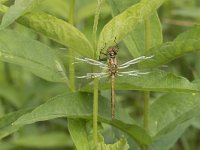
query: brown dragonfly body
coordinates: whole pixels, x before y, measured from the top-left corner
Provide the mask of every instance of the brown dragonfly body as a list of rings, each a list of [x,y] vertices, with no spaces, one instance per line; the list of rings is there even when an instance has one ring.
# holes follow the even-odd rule
[[[117,71],[118,69],[116,56],[118,51],[118,47],[114,46],[116,47],[109,47],[107,50],[108,58],[107,62],[108,60],[108,72],[111,78],[111,109],[112,119],[116,118],[115,117],[115,100],[114,87],[114,83],[115,77],[117,73]]]
[[[117,43],[116,45],[108,48],[106,53],[100,52],[104,55],[107,56],[106,59],[105,58],[101,59],[99,57],[99,61],[91,59],[89,58],[74,58],[80,62],[85,62],[92,65],[98,66],[103,69],[104,69],[108,70],[105,72],[101,72],[85,73],[87,74],[83,76],[79,76],[76,78],[84,78],[88,79],[93,78],[99,78],[110,77],[111,79],[111,111],[112,119],[116,118],[115,117],[115,98],[114,87],[115,77],[118,76],[126,76],[124,75],[132,76],[136,76],[148,74],[150,72],[143,72],[139,70],[135,69],[128,71],[120,71],[127,68],[132,65],[136,64],[142,61],[152,58],[154,56],[141,56],[137,58],[131,60],[120,65],[118,65],[116,57],[118,52],[119,47],[118,49]],[[107,64],[100,62],[100,61],[104,61],[103,60],[107,60]],[[77,63],[79,62],[74,62]]]

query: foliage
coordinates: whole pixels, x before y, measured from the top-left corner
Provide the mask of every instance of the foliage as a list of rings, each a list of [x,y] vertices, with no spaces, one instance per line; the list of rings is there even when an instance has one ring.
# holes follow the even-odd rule
[[[0,148],[7,150],[16,150],[21,148],[50,149],[67,149],[87,150],[91,149],[104,150],[141,150],[195,149],[200,145],[194,142],[189,143],[186,138],[190,137],[194,140],[198,137],[199,121],[200,97],[199,93],[200,89],[199,83],[200,69],[199,53],[200,47],[200,30],[198,10],[200,5],[197,0],[185,0],[188,5],[178,1],[150,0],[122,0],[110,0],[106,1],[100,0],[96,2],[89,0],[71,0],[59,0],[55,1],[51,0],[42,1],[36,0],[17,0],[13,1],[7,0],[0,0],[0,12],[2,19],[0,26],[0,83]],[[89,72],[96,72],[98,68],[79,61],[76,58],[89,58],[97,60],[108,47],[117,45],[119,45],[118,59],[120,63],[143,55],[153,57],[135,65],[131,65],[132,69],[144,70],[147,74],[139,76],[126,76],[116,77],[115,84],[116,96],[116,119],[111,119],[110,96],[110,82],[107,78],[98,80],[75,79],[75,75],[84,75]],[[191,128],[195,129],[192,135],[186,132]],[[94,117],[98,117],[98,126]],[[144,101],[140,100],[144,97]]]

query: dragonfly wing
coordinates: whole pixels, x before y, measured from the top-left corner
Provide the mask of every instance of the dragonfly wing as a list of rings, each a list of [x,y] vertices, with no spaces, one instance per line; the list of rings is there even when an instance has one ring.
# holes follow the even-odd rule
[[[154,56],[140,56],[140,57],[133,59],[127,62],[120,65],[119,65],[118,69],[123,69],[129,67],[131,65],[136,64],[145,60],[150,59]]]
[[[101,68],[106,69],[107,68],[107,64],[105,64],[99,61],[93,60],[95,59],[85,58],[76,58],[76,57],[74,58],[79,61],[75,62],[74,61],[74,65],[76,63],[85,62],[92,65],[99,66]]]
[[[118,76],[125,76],[129,75],[130,76],[137,76],[144,75],[149,73],[151,72],[144,72],[137,70],[133,70],[133,71],[119,72],[118,71]]]
[[[108,73],[104,72],[100,73],[87,73],[86,75],[82,76],[76,76],[76,78],[84,78],[88,79],[95,78],[102,78],[107,77],[110,75]]]
[[[101,68],[105,69],[107,68],[107,64],[105,63],[100,62],[100,61],[89,58],[83,58],[80,56],[81,57],[77,56],[79,57],[73,55],[69,55],[65,54],[68,52],[63,52],[65,53],[60,53],[59,55],[65,62],[67,58],[68,59],[74,59],[75,63],[74,61],[73,64],[85,64],[83,63],[88,64],[100,67]]]

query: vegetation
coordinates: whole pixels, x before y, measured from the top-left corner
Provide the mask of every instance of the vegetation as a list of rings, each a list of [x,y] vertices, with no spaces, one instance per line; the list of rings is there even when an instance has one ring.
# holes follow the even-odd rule
[[[89,150],[183,150],[198,150],[199,146],[200,110],[200,88],[199,84],[200,72],[200,52],[200,25],[198,25],[200,18],[199,8],[200,4],[199,0],[130,0],[76,0],[0,0],[0,12],[2,20],[0,26],[0,129],[0,150],[51,149],[62,150],[66,149]],[[77,60],[77,58],[90,58],[96,60],[111,46],[115,46],[116,42],[119,47],[117,57],[119,64],[141,56],[151,56],[153,57],[126,69],[137,69],[149,73],[141,76],[118,76],[115,80],[115,86],[116,114],[115,119],[111,119],[110,88],[110,78],[79,79],[75,77],[84,75],[90,72],[100,72],[99,68]]]

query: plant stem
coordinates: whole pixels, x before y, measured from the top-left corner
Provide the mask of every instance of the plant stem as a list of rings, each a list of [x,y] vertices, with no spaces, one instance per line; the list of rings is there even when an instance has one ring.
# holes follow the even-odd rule
[[[69,62],[68,60],[69,64],[69,80],[70,88],[72,92],[75,92],[75,68],[73,64],[74,62],[74,57],[69,57]],[[73,56],[74,53],[73,52],[70,48],[68,54],[71,56]]]
[[[104,0],[97,0],[97,5],[95,13],[94,23],[93,28],[93,36],[92,34],[93,38],[93,42],[95,42],[93,44],[96,51],[97,41],[96,35],[97,33],[97,28],[99,19],[99,15],[101,10],[101,5],[103,1]],[[96,55],[96,53],[94,54]],[[96,58],[96,56],[94,57]]]
[[[148,121],[149,117],[149,102],[150,92],[146,91],[145,93],[144,91],[144,115],[143,126],[146,131],[148,131],[148,125],[149,119]]]
[[[149,114],[149,104],[150,92],[146,91],[144,93],[144,111],[143,122],[143,126],[146,131],[148,131]],[[151,30],[150,21],[148,18],[145,22],[145,46],[146,52],[151,46],[152,41],[151,38]],[[147,148],[148,147],[144,145],[141,149],[146,150]]]
[[[75,4],[75,0],[70,0],[70,4],[69,15],[69,23],[73,25],[74,25],[74,14]]]
[[[151,31],[151,27],[150,20],[148,19],[146,20],[145,21],[145,48],[147,52],[151,47],[152,45],[152,39],[151,35],[152,35]]]
[[[94,91],[93,95],[94,93],[93,102],[93,136],[94,144],[97,145],[97,141],[98,127],[97,128],[98,124],[98,88],[99,80],[100,79],[96,78],[94,80]]]
[[[143,125],[145,130],[148,131],[148,127],[149,111],[149,102],[150,92],[144,92],[144,116]],[[145,22],[145,46],[146,52],[151,46],[152,41],[151,38],[151,28],[150,21],[148,18]]]
[[[75,92],[75,69],[73,64],[74,60],[74,57],[69,57],[69,76],[70,88],[72,92]],[[74,25],[74,14],[75,4],[75,0],[70,0],[70,4],[69,15],[69,23],[73,25]],[[72,49],[69,49],[69,55],[71,56],[75,55],[74,54]]]
[[[98,89],[99,80],[100,79],[96,78],[94,80],[94,89],[93,106],[93,134],[94,148],[97,144],[97,138],[98,130],[97,132],[98,122],[98,92],[99,94]],[[94,54],[94,58],[97,58],[96,53],[97,41],[96,37],[97,33],[97,29],[99,17],[101,6],[102,0],[97,0],[97,5],[95,15],[93,29],[93,35],[92,33],[93,39],[93,45],[95,53]],[[93,71],[95,71],[95,68],[93,68]]]

